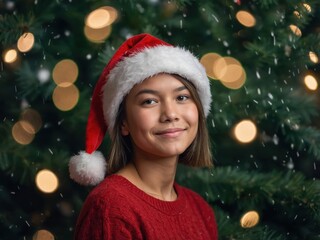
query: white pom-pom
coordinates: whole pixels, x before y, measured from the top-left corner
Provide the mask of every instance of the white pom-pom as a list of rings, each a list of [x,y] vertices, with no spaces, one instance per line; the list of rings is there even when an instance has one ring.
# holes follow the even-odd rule
[[[106,171],[106,161],[103,156],[101,152],[96,151],[91,154],[89,154],[81,150],[78,155],[71,157],[69,164],[70,178],[74,180],[78,183],[84,185],[96,185],[102,181],[105,177]]]

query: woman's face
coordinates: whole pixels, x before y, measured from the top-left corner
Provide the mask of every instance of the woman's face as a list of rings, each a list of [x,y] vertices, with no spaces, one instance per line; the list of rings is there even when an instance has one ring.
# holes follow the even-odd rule
[[[140,84],[134,86],[126,98],[125,111],[125,118],[122,124],[121,131],[122,135],[130,135],[131,140],[134,148],[135,158],[160,158],[175,157],[183,153],[192,142],[197,134],[198,126],[198,110],[193,100],[189,91],[180,80],[169,74],[160,74],[145,80]]]

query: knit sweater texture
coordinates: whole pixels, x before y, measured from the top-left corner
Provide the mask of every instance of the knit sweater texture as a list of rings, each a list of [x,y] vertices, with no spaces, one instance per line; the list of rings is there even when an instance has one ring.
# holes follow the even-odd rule
[[[91,191],[84,204],[78,219],[76,227],[75,236],[75,240],[120,240],[125,239],[144,240],[181,240],[218,240],[217,227],[214,214],[212,209],[206,201],[198,194],[190,190],[175,183],[174,186],[178,196],[175,201],[162,201],[147,194],[138,188],[125,178],[118,175],[111,175]]]

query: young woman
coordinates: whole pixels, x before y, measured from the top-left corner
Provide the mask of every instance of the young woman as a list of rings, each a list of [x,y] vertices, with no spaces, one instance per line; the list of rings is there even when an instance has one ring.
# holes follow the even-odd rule
[[[187,50],[173,46],[148,34],[140,34],[129,39],[119,48],[104,70],[95,88],[92,100],[87,127],[86,150],[70,160],[70,177],[82,184],[97,185],[87,197],[77,222],[75,239],[181,239],[217,239],[217,226],[212,208],[196,193],[175,183],[175,176],[178,163],[199,167],[212,167],[206,122],[206,117],[209,113],[211,100],[210,85],[203,68],[197,59]],[[101,153],[96,151],[104,137],[106,130],[110,134],[112,145],[108,160],[104,160]]]

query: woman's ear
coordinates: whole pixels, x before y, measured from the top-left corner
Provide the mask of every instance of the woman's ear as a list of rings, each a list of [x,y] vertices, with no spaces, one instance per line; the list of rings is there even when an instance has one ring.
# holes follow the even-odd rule
[[[129,135],[129,129],[126,121],[124,119],[121,124],[121,133],[124,137],[125,136]]]

